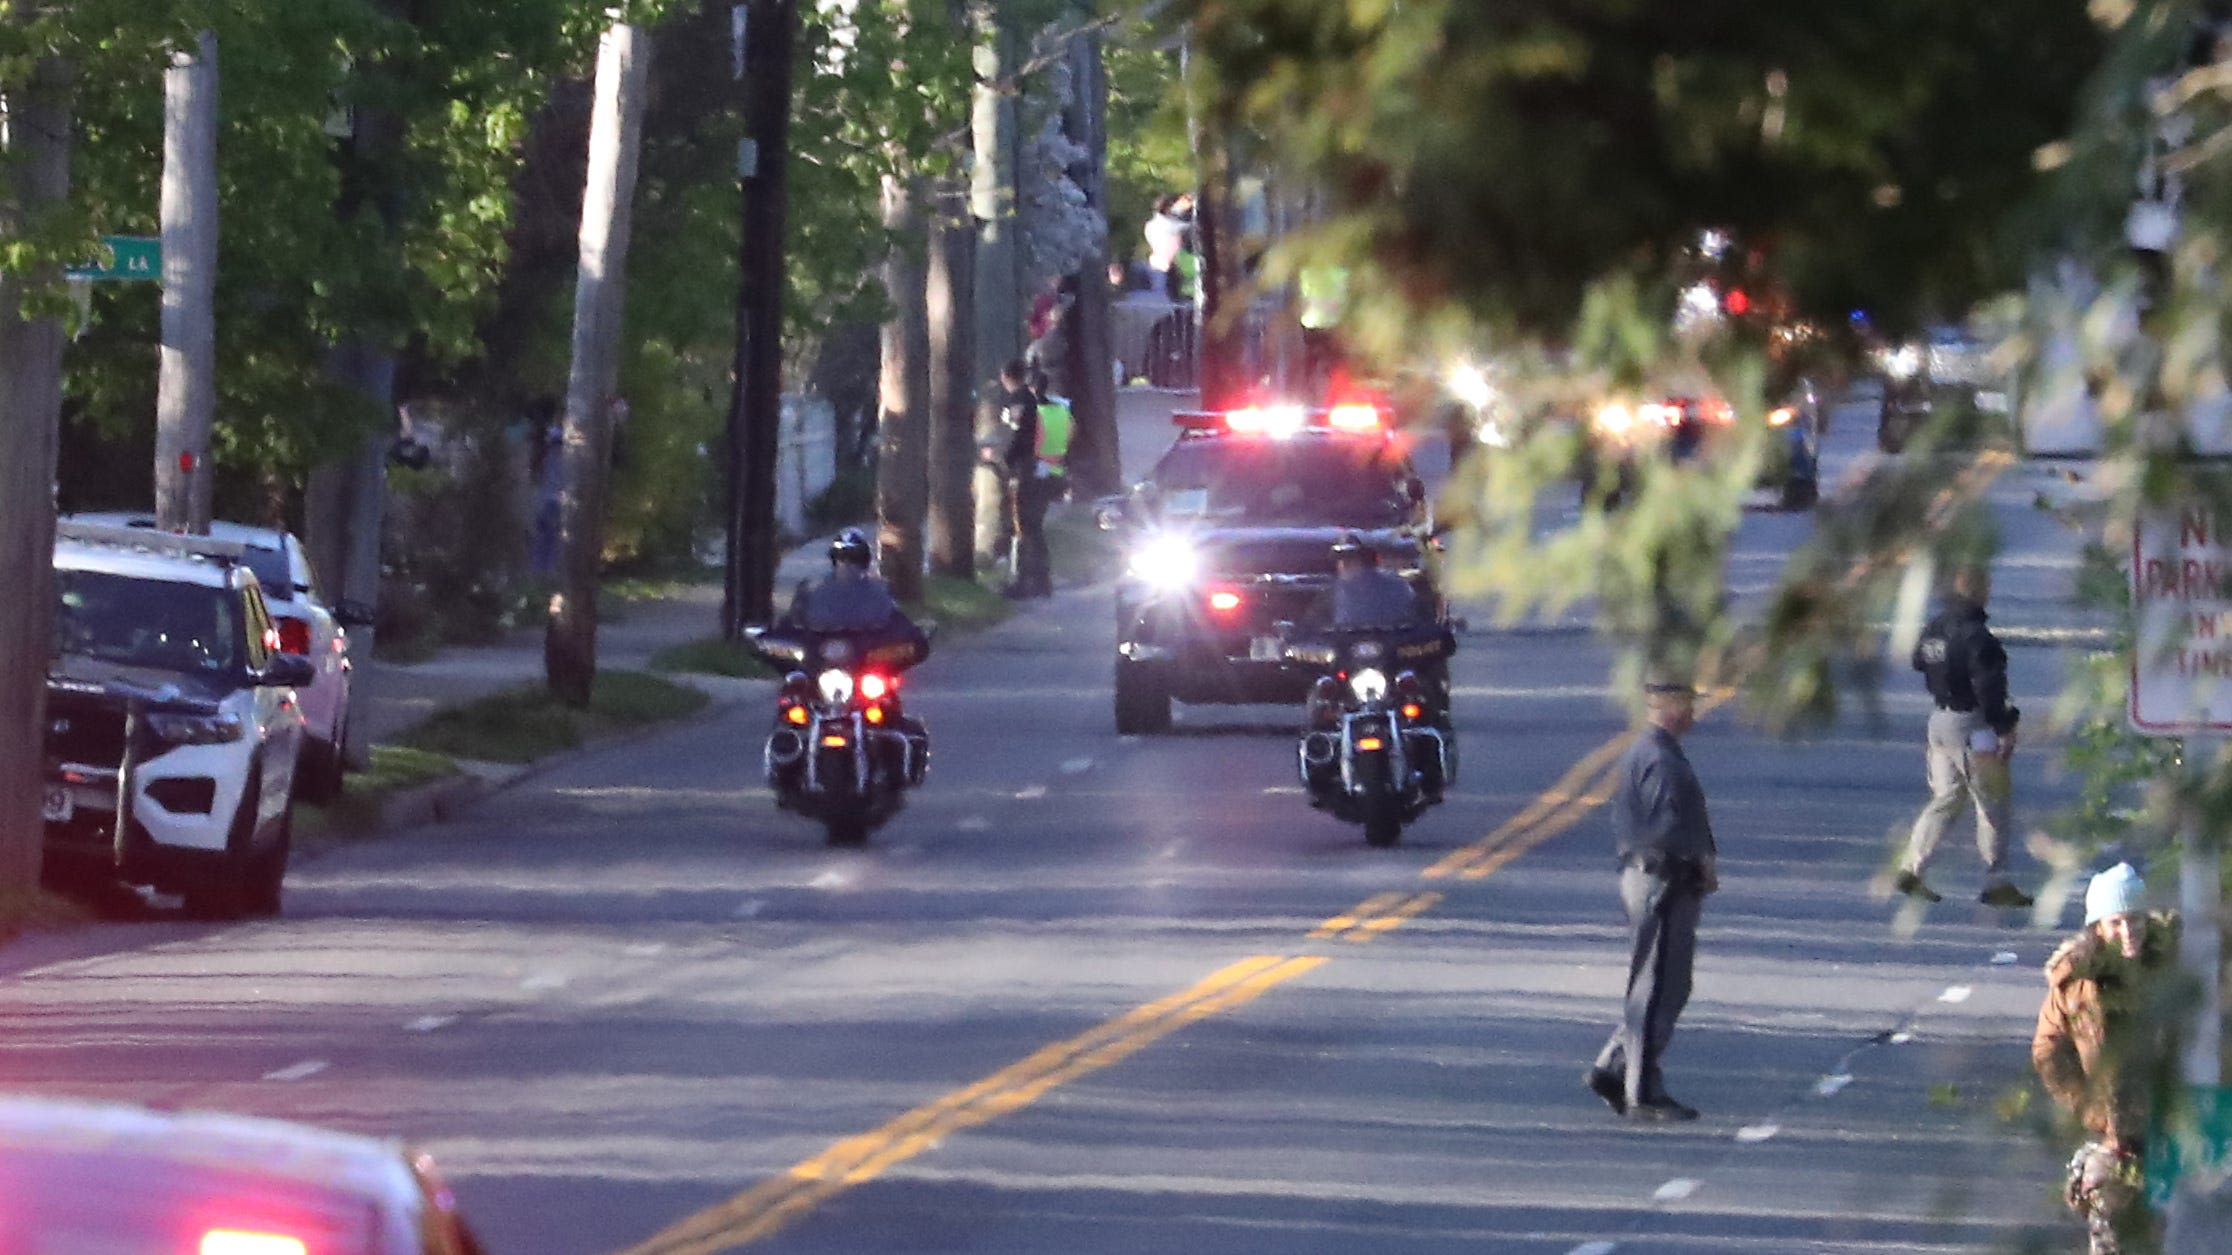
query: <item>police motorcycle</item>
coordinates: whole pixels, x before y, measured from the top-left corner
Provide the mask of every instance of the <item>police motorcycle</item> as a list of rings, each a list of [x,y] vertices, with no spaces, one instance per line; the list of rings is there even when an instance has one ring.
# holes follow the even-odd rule
[[[1438,628],[1430,640],[1413,631],[1367,629],[1329,632],[1283,645],[1283,656],[1291,663],[1322,669],[1309,694],[1304,728],[1297,749],[1297,767],[1311,805],[1347,822],[1363,824],[1367,845],[1381,849],[1398,845],[1403,827],[1440,802],[1456,774],[1456,747],[1439,704],[1447,700],[1412,667],[1446,655],[1450,637]]]
[[[856,845],[902,809],[907,791],[924,782],[929,758],[928,738],[918,722],[907,718],[900,697],[902,671],[919,658],[913,641],[867,641],[852,633],[753,627],[745,633],[756,655],[787,673],[777,695],[776,722],[762,749],[765,775],[779,807],[824,823],[830,845]]]
[[[906,791],[922,783],[928,764],[928,738],[920,722],[906,715],[899,696],[901,673],[927,657],[934,624],[915,625],[901,610],[885,585],[870,574],[874,546],[859,529],[847,529],[831,543],[829,577],[801,584],[789,610],[775,626],[747,628],[746,637],[757,656],[786,674],[778,693],[776,720],[762,753],[766,778],[779,806],[823,822],[831,845],[857,845],[902,808]]]

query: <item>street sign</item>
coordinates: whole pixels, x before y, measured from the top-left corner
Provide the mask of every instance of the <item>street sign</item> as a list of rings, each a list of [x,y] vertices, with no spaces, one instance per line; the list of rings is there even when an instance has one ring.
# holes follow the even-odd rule
[[[2129,710],[2130,724],[2143,734],[2171,736],[2232,732],[2232,546],[2220,528],[2232,518],[2198,506],[2144,518],[2136,528],[2130,579],[2136,631]]]
[[[159,281],[163,275],[160,239],[153,237],[131,236],[103,236],[103,257],[86,265],[68,268],[66,274],[68,278],[107,281]]]

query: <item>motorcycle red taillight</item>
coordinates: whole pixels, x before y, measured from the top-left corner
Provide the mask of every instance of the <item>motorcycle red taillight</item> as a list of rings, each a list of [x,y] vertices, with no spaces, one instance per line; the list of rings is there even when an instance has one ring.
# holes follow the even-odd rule
[[[298,619],[279,619],[276,623],[279,647],[285,653],[308,656],[312,649],[312,638],[310,626],[306,621]]]

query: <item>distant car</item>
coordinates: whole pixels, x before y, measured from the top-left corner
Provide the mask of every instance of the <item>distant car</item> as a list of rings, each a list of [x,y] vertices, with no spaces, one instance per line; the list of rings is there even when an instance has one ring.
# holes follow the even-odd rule
[[[1332,544],[1346,531],[1357,530],[1438,610],[1443,602],[1429,566],[1431,521],[1424,486],[1379,406],[1356,404],[1320,409],[1278,405],[1175,415],[1179,438],[1132,493],[1100,503],[1100,525],[1121,534],[1129,559],[1116,593],[1114,720],[1119,734],[1159,733],[1170,727],[1172,700],[1208,704],[1300,703],[1318,673],[1285,658],[1280,624],[1300,622],[1333,581]]]
[[[1710,395],[1678,395],[1639,405],[1612,402],[1601,407],[1587,428],[1582,469],[1584,489],[1601,506],[1616,507],[1633,491],[1639,459],[1660,455],[1677,464],[1692,459],[1736,428],[1741,416],[1728,402]],[[1763,415],[1770,435],[1756,485],[1774,493],[1779,509],[1810,510],[1819,499],[1819,444],[1822,425],[1818,398],[1811,383],[1800,382],[1787,401]]]
[[[292,533],[277,529],[221,521],[210,524],[209,540],[244,547],[244,561],[257,575],[267,606],[279,630],[280,650],[311,659],[317,675],[299,694],[308,732],[297,788],[303,800],[321,804],[339,795],[344,786],[344,773],[357,763],[350,740],[353,668],[347,629],[372,623],[370,611],[353,603],[328,601],[321,590],[304,546]],[[65,516],[69,522],[152,530],[157,526],[154,516],[143,513],[82,513]]]
[[[0,1096],[0,1255],[484,1255],[430,1159],[398,1142],[274,1120],[59,1099]]]
[[[2006,415],[2011,409],[2010,383],[1992,367],[1992,343],[1957,324],[1932,327],[1922,338],[1882,350],[1877,357],[1877,366],[1885,381],[1878,422],[1878,446],[1886,453],[1900,453],[1913,438],[1950,409],[1964,425],[1939,433],[1952,440],[1974,440],[1988,416]]]
[[[54,555],[56,652],[47,681],[43,806],[46,864],[57,879],[104,878],[181,894],[198,913],[232,916],[277,913],[291,842],[295,778],[305,730],[297,692],[314,677],[310,659],[278,650],[279,633],[241,548],[136,529],[60,523]]]

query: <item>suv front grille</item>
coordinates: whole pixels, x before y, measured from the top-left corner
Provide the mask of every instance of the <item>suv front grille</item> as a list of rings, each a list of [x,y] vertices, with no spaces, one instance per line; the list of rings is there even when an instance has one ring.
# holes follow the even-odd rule
[[[45,747],[47,760],[107,768],[119,767],[125,756],[125,712],[101,702],[50,689],[48,695],[47,724]]]

